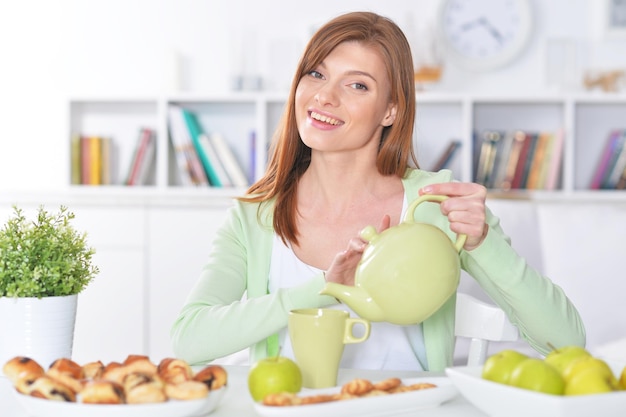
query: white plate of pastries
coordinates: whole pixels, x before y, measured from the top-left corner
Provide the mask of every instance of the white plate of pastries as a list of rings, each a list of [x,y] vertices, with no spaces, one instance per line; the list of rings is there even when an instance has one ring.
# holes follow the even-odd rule
[[[447,377],[421,377],[419,378],[390,378],[379,381],[372,381],[365,379],[354,379],[341,386],[321,389],[305,389],[297,394],[289,394],[285,393],[269,395],[262,401],[254,404],[258,414],[264,417],[319,417],[327,415],[339,415],[343,417],[364,417],[374,415],[401,414],[438,406],[458,395],[458,390]]]
[[[81,365],[68,358],[57,359],[46,370],[33,359],[22,356],[14,357],[3,366],[4,375],[14,384],[16,398],[30,414],[36,417],[139,417],[143,416],[158,417],[191,417],[208,414],[217,407],[226,389],[227,373],[220,365],[210,365],[195,373],[186,361],[175,358],[166,358],[155,364],[145,355],[130,355],[122,362],[114,362],[104,365],[100,360]]]

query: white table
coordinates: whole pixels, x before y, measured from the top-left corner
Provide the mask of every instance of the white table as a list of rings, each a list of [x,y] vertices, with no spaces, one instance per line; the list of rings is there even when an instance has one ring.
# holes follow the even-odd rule
[[[241,417],[257,415],[247,388],[247,380],[248,366],[225,366],[228,372],[228,389],[219,407],[209,416],[214,417]],[[467,401],[460,395],[438,407],[413,412],[409,415],[424,417],[485,417],[486,415],[467,402]],[[338,382],[339,386],[357,377],[373,380],[379,380],[394,376],[403,378],[425,376],[441,376],[441,373],[428,373],[389,371],[369,371],[348,369],[340,371]],[[6,377],[0,376],[0,417],[28,417],[25,411],[17,401],[12,393],[13,387]]]

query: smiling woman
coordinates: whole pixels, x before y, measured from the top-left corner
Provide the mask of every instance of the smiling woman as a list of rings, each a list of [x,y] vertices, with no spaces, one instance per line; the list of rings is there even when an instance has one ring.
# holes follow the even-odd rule
[[[419,169],[412,146],[416,104],[412,53],[405,35],[392,20],[371,12],[351,12],[332,19],[312,36],[297,66],[281,122],[274,135],[266,173],[229,209],[228,218],[216,234],[206,267],[171,330],[175,354],[195,364],[209,361],[250,347],[252,363],[281,351],[282,356],[294,358],[286,323],[291,310],[311,308],[338,309],[357,314],[334,297],[320,293],[327,283],[354,286],[356,272],[370,243],[358,232],[370,226],[379,234],[397,226],[420,196],[432,197],[408,216],[436,227],[454,241],[459,234],[467,236],[458,247],[460,267],[469,273],[506,313],[532,347],[543,353],[550,350],[545,341],[550,340],[555,346],[584,344],[584,330],[580,317],[562,290],[527,264],[512,248],[497,219],[485,205],[486,189],[481,184],[457,182],[449,170],[430,172]],[[419,318],[397,325],[382,320],[371,323],[371,337],[360,343],[347,345],[341,359],[340,368],[440,370],[452,364],[454,347],[455,295],[454,290],[438,309],[421,323]],[[402,287],[392,280],[395,270],[380,278],[383,285]],[[420,268],[427,284],[438,282],[425,268]],[[388,253],[390,266],[400,254],[392,250]],[[433,295],[433,285],[422,286],[421,292]],[[421,251],[409,245],[409,255]]]

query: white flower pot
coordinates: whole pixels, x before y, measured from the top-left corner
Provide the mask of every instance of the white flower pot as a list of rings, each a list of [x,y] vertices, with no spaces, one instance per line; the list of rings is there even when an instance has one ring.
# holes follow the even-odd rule
[[[0,376],[2,373],[1,368],[7,361],[16,356],[26,356],[35,360],[46,369],[55,360],[62,357],[71,358],[77,305],[77,295],[56,297],[27,298],[0,297]]]

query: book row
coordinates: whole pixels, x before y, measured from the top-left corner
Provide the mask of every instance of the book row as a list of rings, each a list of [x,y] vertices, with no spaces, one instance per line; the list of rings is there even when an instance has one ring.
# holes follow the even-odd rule
[[[474,133],[474,181],[492,189],[510,190],[515,189],[552,190],[559,188],[560,183],[564,136],[562,131],[552,132],[531,132],[519,130],[511,131],[486,130]]]
[[[110,137],[75,134],[72,138],[71,145],[71,184],[92,185],[110,185],[118,182],[114,175],[115,171],[114,166],[118,159],[114,140]],[[149,176],[154,167],[156,147],[156,137],[154,129],[142,128],[139,131],[137,142],[129,165],[125,175],[121,182],[126,185],[146,185],[149,181]]]
[[[247,187],[249,183],[248,179],[234,153],[223,136],[219,132],[208,133],[201,124],[196,114],[187,108],[171,104],[168,109],[168,125],[170,137],[174,150],[179,175],[183,185],[211,186],[216,187]]]
[[[590,189],[626,189],[626,129],[616,129],[611,132],[607,138],[602,152],[596,166],[590,185]]]

